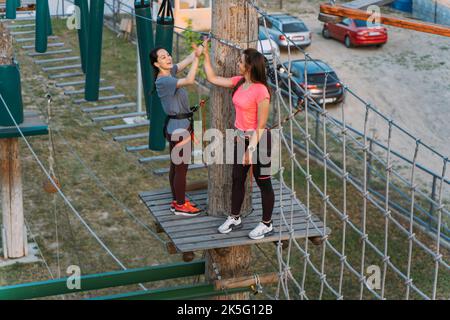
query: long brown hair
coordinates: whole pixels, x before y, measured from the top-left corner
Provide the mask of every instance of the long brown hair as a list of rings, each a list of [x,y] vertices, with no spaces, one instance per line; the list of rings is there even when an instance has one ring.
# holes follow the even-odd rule
[[[271,96],[271,90],[268,84],[266,69],[265,58],[260,52],[252,48],[250,48],[243,51],[245,58],[245,64],[247,69],[250,70],[250,78],[253,83],[260,83],[266,86]]]

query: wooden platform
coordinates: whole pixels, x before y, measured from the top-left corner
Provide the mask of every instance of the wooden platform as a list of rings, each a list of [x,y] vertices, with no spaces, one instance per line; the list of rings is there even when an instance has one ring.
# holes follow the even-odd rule
[[[44,120],[39,117],[38,113],[29,111],[24,111],[24,122],[19,125],[19,128],[25,136],[48,135],[48,127]],[[15,126],[0,126],[0,139],[7,138],[12,138],[21,137],[20,133]]]
[[[224,218],[208,216],[206,212],[196,217],[183,217],[177,216],[170,212],[169,207],[172,200],[170,189],[148,192],[142,192],[138,195],[146,205],[152,215],[172,241],[178,251],[183,253],[208,249],[222,248],[241,245],[249,245],[257,243],[278,241],[280,236],[279,216],[280,212],[279,191],[279,181],[273,180],[276,198],[273,217],[274,225],[274,233],[261,240],[253,240],[248,237],[248,233],[261,221],[262,211],[260,191],[255,182],[253,186],[253,213],[247,217],[243,219],[243,228],[227,234],[218,233],[217,228],[224,222]],[[305,238],[307,224],[305,220],[306,208],[298,200],[294,198],[294,226],[296,238]],[[200,208],[205,210],[207,203],[207,190],[187,192],[186,196]],[[283,190],[283,206],[286,218],[290,221],[291,203],[291,190],[284,185]],[[310,223],[308,237],[322,236],[320,232]],[[286,240],[290,238],[286,228],[283,224],[281,239]],[[313,220],[321,231],[324,224],[314,215]]]

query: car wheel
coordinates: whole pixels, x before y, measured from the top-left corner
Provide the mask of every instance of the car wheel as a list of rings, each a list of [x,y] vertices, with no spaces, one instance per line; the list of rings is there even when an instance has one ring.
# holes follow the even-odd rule
[[[345,38],[344,43],[347,48],[351,48],[352,46],[352,44],[349,36],[347,35]]]
[[[322,31],[322,34],[325,39],[329,39],[331,38],[330,33],[328,29],[324,27]]]
[[[380,44],[376,45],[377,48],[379,48],[383,47],[384,44]]]

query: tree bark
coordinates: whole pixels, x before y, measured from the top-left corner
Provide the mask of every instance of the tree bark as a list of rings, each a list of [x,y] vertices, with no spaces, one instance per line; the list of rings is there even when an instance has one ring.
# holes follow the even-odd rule
[[[0,178],[2,210],[2,220],[3,230],[2,234],[3,242],[3,247],[6,249],[4,253],[4,258],[19,258],[25,256],[27,246],[24,225],[22,186],[21,171],[19,153],[19,143],[18,138],[0,139]],[[12,63],[13,59],[13,53],[12,38],[7,28],[0,22],[0,65],[8,65]]]
[[[212,31],[215,36],[228,42],[237,44],[242,48],[256,47],[258,35],[258,27],[257,12],[243,0],[213,0],[212,14],[214,18],[212,22]],[[206,254],[207,264],[206,277],[210,280],[224,279],[247,275],[250,266],[251,252],[251,246],[237,246],[224,249],[208,250]],[[208,202],[208,213],[213,216],[228,216],[231,212],[232,168],[230,164],[209,165]],[[219,130],[223,134],[225,142],[226,129],[234,128],[234,120],[235,116],[230,89],[213,87],[211,94],[211,127]],[[241,53],[239,50],[213,40],[212,42],[214,67],[217,74],[224,77],[230,77],[239,75],[237,61]],[[243,216],[248,215],[251,211],[251,194],[247,182],[247,192],[241,212]],[[233,294],[218,299],[249,299],[248,294]],[[225,158],[226,151],[224,146],[223,154]]]
[[[19,143],[18,138],[13,138],[9,139],[4,139],[0,140],[0,178],[2,190],[2,204],[4,236],[4,246],[7,250],[4,253],[5,258],[19,258],[26,255],[26,238],[24,234],[24,219],[23,210],[22,187],[21,171],[19,155]]]

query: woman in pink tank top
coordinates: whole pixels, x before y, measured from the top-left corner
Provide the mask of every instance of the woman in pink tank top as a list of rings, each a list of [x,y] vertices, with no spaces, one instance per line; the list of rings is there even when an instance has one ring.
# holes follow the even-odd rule
[[[262,239],[267,235],[273,233],[272,216],[274,204],[274,192],[272,187],[270,171],[270,157],[271,143],[270,130],[266,129],[270,108],[270,92],[268,86],[264,56],[255,49],[246,49],[241,55],[238,62],[239,71],[240,75],[229,78],[217,76],[214,72],[208,50],[204,50],[205,60],[205,71],[209,82],[217,86],[232,89],[234,107],[236,112],[235,125],[237,132],[234,148],[233,180],[232,187],[232,211],[227,219],[217,230],[221,233],[228,233],[235,229],[242,228],[242,222],[240,216],[241,207],[245,196],[245,183],[250,167],[261,191],[263,211],[262,221],[248,234],[251,239]],[[238,150],[245,150],[244,155],[238,156]]]

